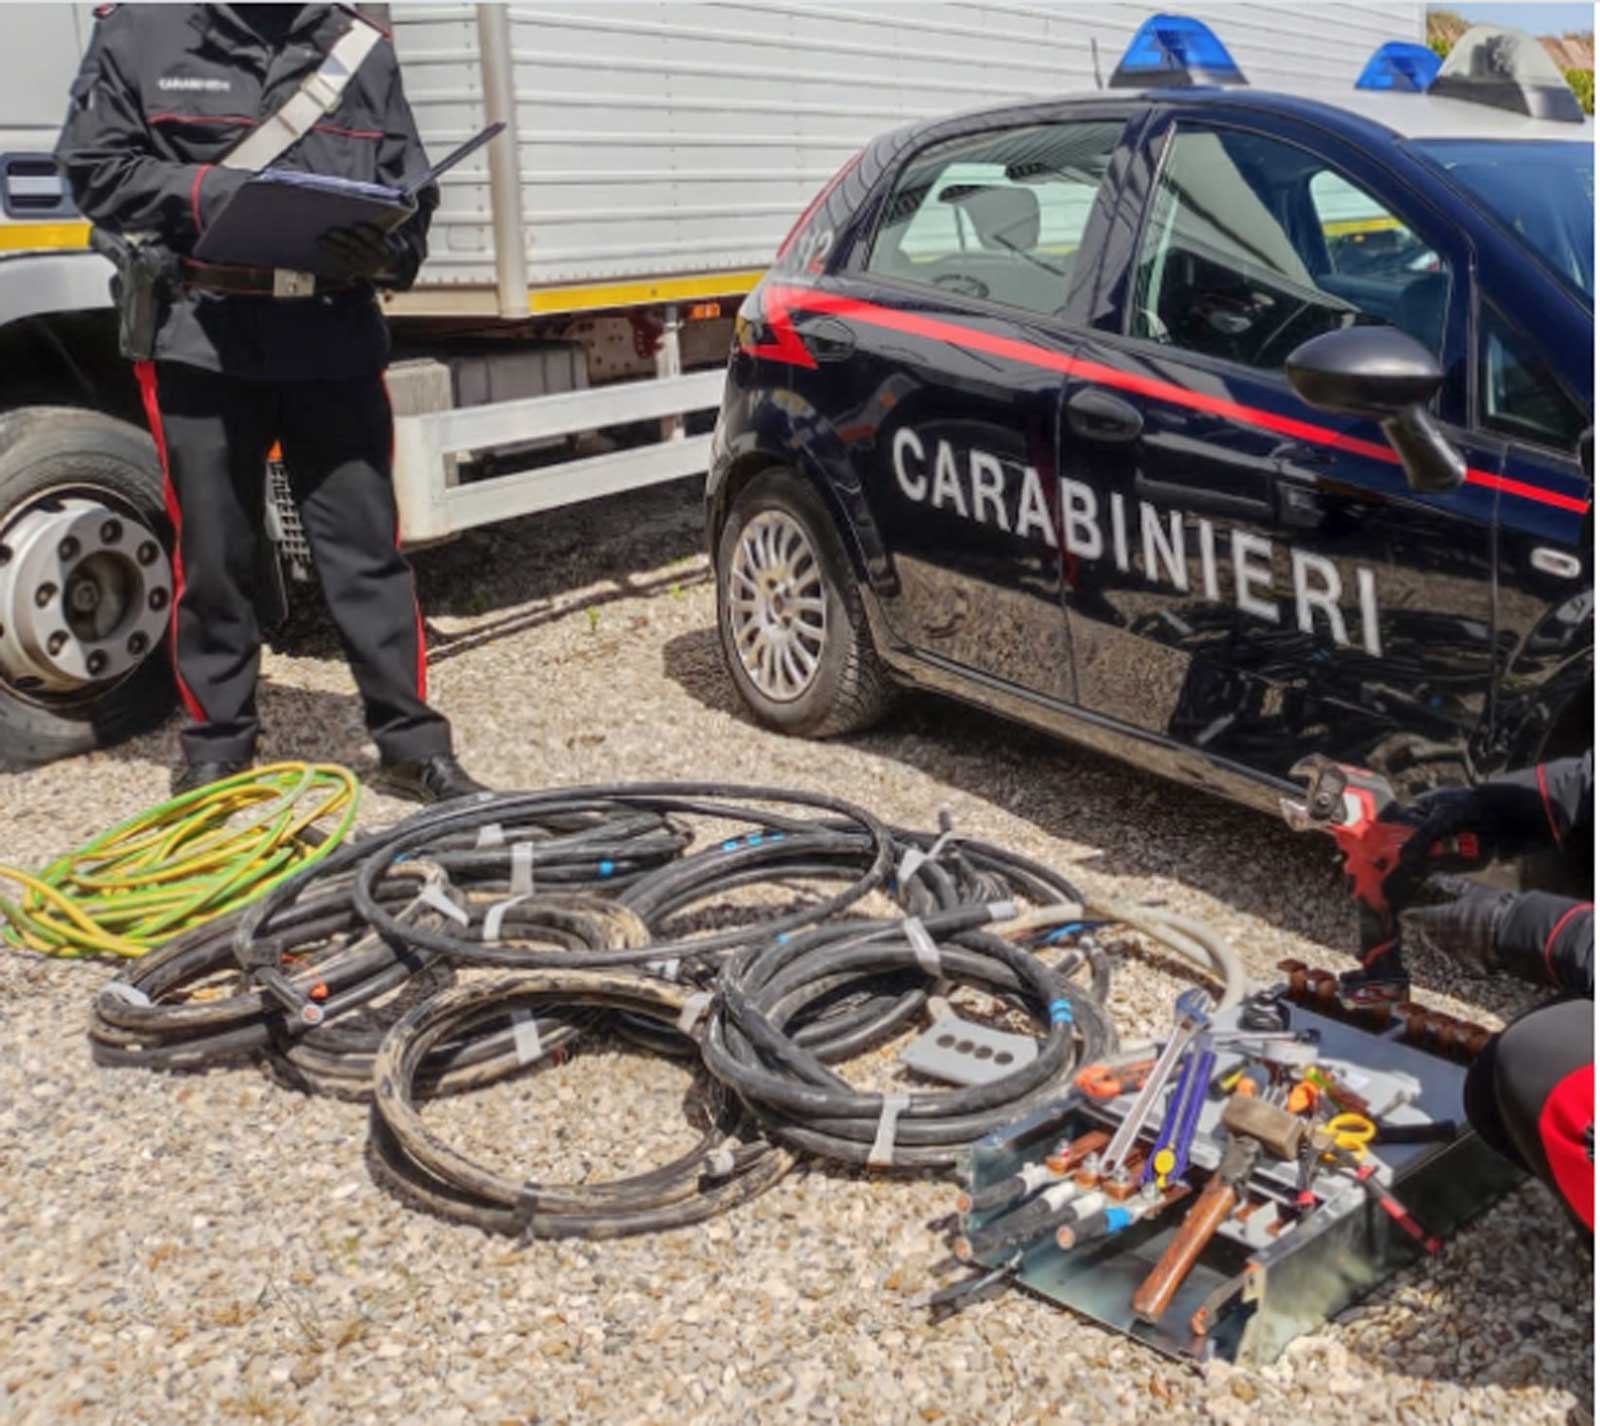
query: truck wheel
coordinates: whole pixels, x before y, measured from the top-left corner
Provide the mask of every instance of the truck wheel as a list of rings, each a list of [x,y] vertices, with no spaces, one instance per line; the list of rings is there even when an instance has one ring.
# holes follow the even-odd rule
[[[161,470],[150,438],[136,427],[96,413],[72,408],[34,407],[0,414],[0,765],[20,769],[112,744],[162,721],[173,704],[172,676],[163,650],[174,590]]]
[[[772,469],[756,477],[736,497],[721,534],[717,554],[718,622],[725,659],[739,692],[760,721],[783,732],[821,738],[866,728],[879,719],[893,700],[894,689],[872,643],[856,580],[836,529],[820,497],[803,479],[786,470]]]

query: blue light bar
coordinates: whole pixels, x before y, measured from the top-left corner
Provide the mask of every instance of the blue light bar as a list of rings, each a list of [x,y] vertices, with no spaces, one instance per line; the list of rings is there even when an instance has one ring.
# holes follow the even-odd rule
[[[1408,42],[1393,41],[1380,46],[1371,57],[1356,83],[1355,89],[1404,93],[1421,93],[1426,91],[1442,65],[1442,59],[1425,45]]]
[[[1110,88],[1150,88],[1207,84],[1243,85],[1248,83],[1224,45],[1205,24],[1188,16],[1157,14],[1145,22],[1135,34],[1110,81]]]

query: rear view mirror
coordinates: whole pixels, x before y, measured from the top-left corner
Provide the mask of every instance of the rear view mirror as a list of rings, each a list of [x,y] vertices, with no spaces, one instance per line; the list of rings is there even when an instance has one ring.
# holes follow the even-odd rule
[[[1465,463],[1425,410],[1444,379],[1435,357],[1409,335],[1389,326],[1355,326],[1318,336],[1299,346],[1288,358],[1286,375],[1298,395],[1309,404],[1324,410],[1376,419],[1399,457],[1411,488],[1422,493],[1445,493],[1457,489],[1465,478]]]

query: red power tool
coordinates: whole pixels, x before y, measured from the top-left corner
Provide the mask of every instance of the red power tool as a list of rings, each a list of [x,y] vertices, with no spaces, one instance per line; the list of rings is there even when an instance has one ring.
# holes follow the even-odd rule
[[[1283,817],[1294,830],[1324,830],[1334,838],[1343,860],[1349,890],[1360,905],[1361,970],[1341,977],[1341,998],[1353,1006],[1405,999],[1410,982],[1401,957],[1397,911],[1387,901],[1384,886],[1425,814],[1399,800],[1388,780],[1371,770],[1340,764],[1318,754],[1294,764],[1290,776],[1308,781],[1305,802],[1281,799]],[[1463,871],[1482,865],[1482,851],[1476,834],[1462,833],[1436,843],[1429,849],[1430,871]]]

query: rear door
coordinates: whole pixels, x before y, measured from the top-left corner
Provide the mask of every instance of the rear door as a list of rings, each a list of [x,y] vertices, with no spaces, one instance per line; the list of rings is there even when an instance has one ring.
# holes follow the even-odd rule
[[[789,291],[794,327],[817,360],[816,373],[795,373],[795,395],[825,404],[858,493],[882,539],[888,568],[876,582],[893,644],[955,674],[974,675],[1064,703],[1072,698],[1071,666],[1061,605],[1061,561],[1054,475],[1060,383],[1076,342],[1066,321],[1079,254],[1110,159],[1123,135],[1125,105],[1066,120],[1046,119],[938,133],[908,157],[891,178],[876,225],[841,272],[810,289]]]
[[[1463,428],[1471,256],[1455,229],[1358,149],[1319,129],[1210,105],[1155,116],[1134,171],[1151,175],[1147,193],[1125,190],[1124,218],[1139,236],[1109,258],[1083,369],[1067,380],[1061,442],[1069,617],[1082,703],[1089,710],[1275,780],[1312,750],[1391,771],[1426,770],[1425,781],[1462,779],[1466,737],[1484,721],[1492,667],[1490,536],[1500,449]],[[1284,359],[1307,338],[1360,321],[1399,325],[1441,356],[1449,377],[1437,409],[1481,481],[1445,497],[1415,497],[1376,425],[1311,411],[1291,392]]]

